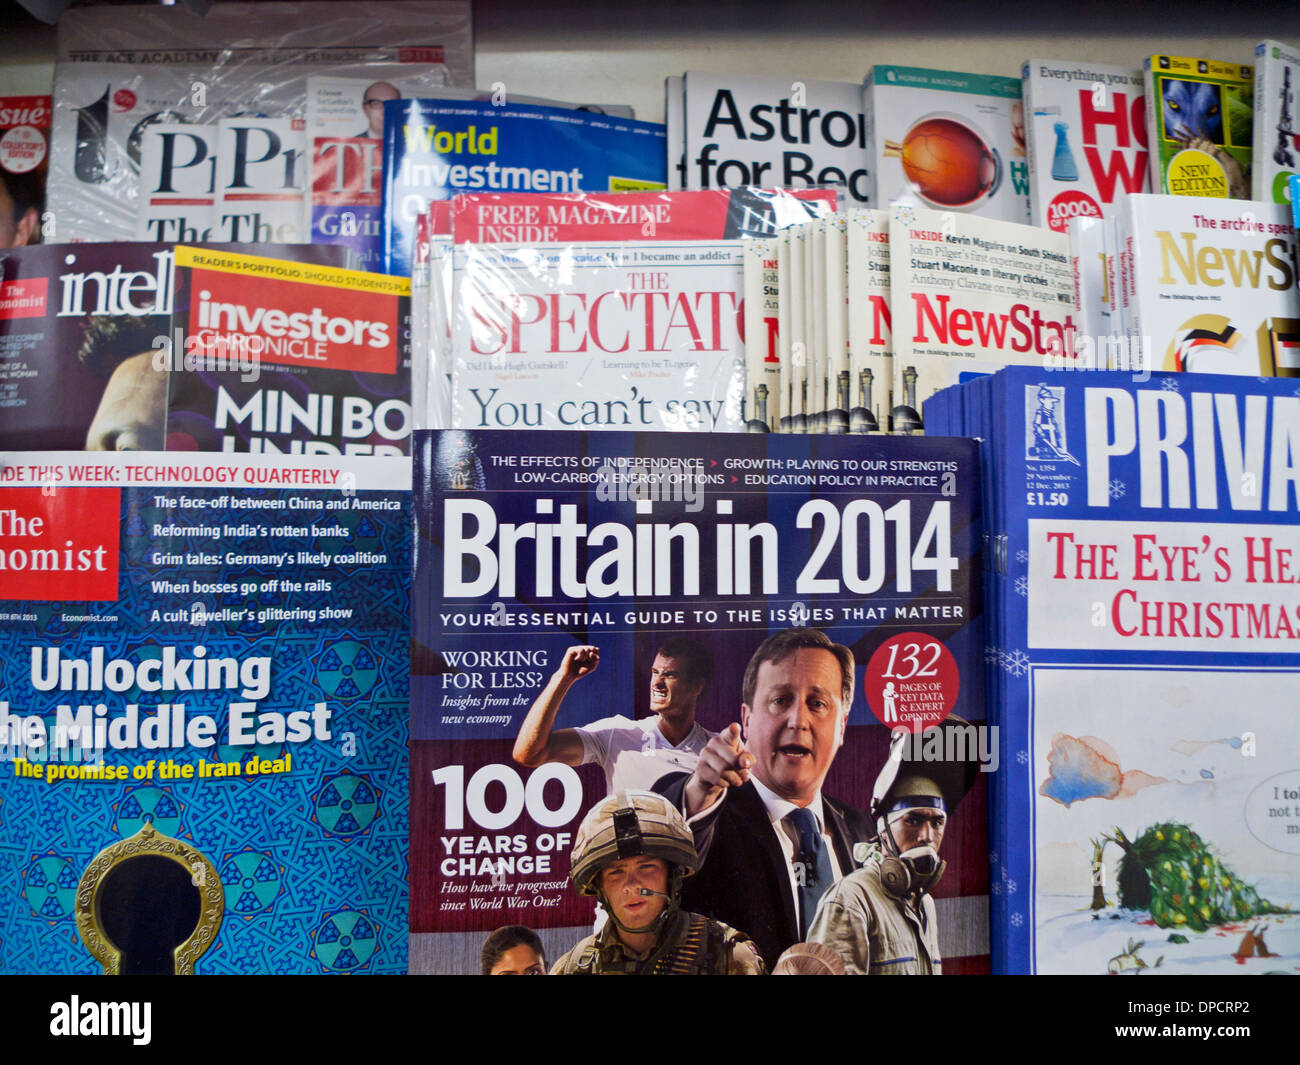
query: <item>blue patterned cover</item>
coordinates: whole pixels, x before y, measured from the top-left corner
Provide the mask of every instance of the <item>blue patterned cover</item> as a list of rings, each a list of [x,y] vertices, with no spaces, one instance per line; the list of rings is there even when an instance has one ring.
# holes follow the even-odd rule
[[[102,762],[134,770],[126,781],[57,781],[18,776],[15,760],[47,761],[40,749],[24,748],[11,728],[0,751],[0,883],[9,901],[0,911],[0,972],[90,974],[100,969],[79,938],[73,908],[81,873],[99,852],[151,822],[157,832],[183,840],[205,854],[220,873],[226,908],[214,944],[197,960],[197,973],[404,973],[407,968],[407,650],[409,461],[295,458],[280,465],[243,456],[112,456],[87,463],[85,454],[0,455],[0,512],[54,512],[76,492],[74,466],[109,468],[120,485],[128,465],[188,471],[234,471],[236,485],[192,486],[165,476],[147,486],[110,489],[105,513],[121,525],[117,600],[74,602],[79,575],[51,574],[40,601],[0,601],[0,709],[54,723],[58,704],[104,703],[110,722],[136,702],[143,722],[168,697],[185,704],[188,718],[208,714],[216,723],[214,745],[105,750]],[[229,704],[245,699],[238,691],[36,691],[32,679],[33,647],[84,660],[101,648],[105,658],[138,663],[171,646],[187,657],[201,644],[208,658],[269,658],[270,684],[257,712],[328,708],[330,739],[229,745]],[[323,472],[331,487],[243,487],[241,481],[299,470]],[[241,764],[240,776],[161,780],[163,762],[179,766]],[[12,489],[11,473],[38,459],[49,479]],[[288,771],[246,775],[251,761],[288,757]],[[235,591],[213,594],[195,590],[193,581],[235,585]],[[45,766],[85,761],[88,756],[73,747]],[[0,598],[21,559],[8,552],[9,570],[0,570]],[[220,559],[211,566],[172,562],[200,552]],[[13,552],[20,540],[0,535],[0,551]],[[277,507],[249,509],[251,500],[276,500]],[[216,528],[214,536],[179,526]],[[301,590],[284,591],[285,581],[301,582]],[[290,616],[265,617],[268,608]]]

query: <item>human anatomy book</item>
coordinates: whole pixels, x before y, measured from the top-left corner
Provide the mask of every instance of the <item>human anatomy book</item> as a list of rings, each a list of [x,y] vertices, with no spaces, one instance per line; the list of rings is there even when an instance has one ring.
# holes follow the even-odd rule
[[[1300,47],[1266,39],[1255,47],[1255,65],[1253,143],[1251,186],[1251,199],[1280,203],[1291,203],[1287,184],[1290,177],[1300,172]]]
[[[865,207],[871,198],[870,161],[860,88],[854,83],[785,78],[772,75],[714,74],[690,70],[684,78],[685,189],[733,188],[747,185],[785,187],[843,185],[847,202]]]
[[[1142,343],[1142,364],[1149,369],[1238,374],[1248,376],[1300,376],[1300,292],[1297,288],[1297,242],[1288,205],[1208,198],[1144,195],[1129,197],[1120,221],[1132,260],[1127,325],[1130,340]]]
[[[1257,974],[1293,971],[1300,962],[1300,850],[1294,794],[1300,783],[1300,740],[1293,699],[1300,673],[1300,615],[1297,611],[1300,409],[1292,382],[1212,375],[1067,373],[1017,367],[951,391],[974,391],[975,405],[993,414],[982,451],[996,489],[990,531],[998,560],[987,611],[1002,622],[990,631],[986,656],[1000,677],[993,715],[1004,743],[994,805],[994,949],[996,971],[1015,973]],[[969,432],[945,401],[927,407],[927,426]]]
[[[874,180],[869,206],[885,209],[896,203],[971,214],[1020,223],[1029,223],[1029,178],[1021,84],[1019,79],[912,67],[875,66],[864,81],[863,95]]]
[[[1152,192],[1188,196],[1245,199],[1251,198],[1254,69],[1251,65],[1198,58],[1153,55],[1144,60],[1144,83],[1146,92]]]
[[[1119,66],[1058,60],[1029,59],[1022,68],[1025,126],[1030,174],[1029,190],[1033,223],[1063,234],[1072,218],[1108,218],[1125,193],[1150,191],[1150,171],[1142,71]]]
[[[575,194],[470,194],[454,200],[453,425],[460,428],[558,428],[735,431],[742,429],[745,382],[743,236],[767,237],[781,228],[833,209],[837,194],[827,190],[782,191],[739,189],[671,193]]]
[[[407,969],[407,781],[409,460],[318,456],[182,455],[137,451],[97,456],[68,452],[0,453],[0,760],[0,875],[12,894],[0,920],[0,971],[10,975],[406,973]]]
[[[986,373],[1008,364],[1041,364],[1048,358],[1073,357],[1075,328],[1073,284],[1068,238],[1043,228],[903,205],[892,208],[889,243],[893,349],[893,431],[912,432],[922,428],[921,405],[936,392],[972,374]]]
[[[176,251],[176,285],[172,332],[164,354],[171,371],[167,410],[167,450],[369,455],[407,455],[411,430],[410,281],[405,278],[180,246]]]
[[[842,666],[836,669],[831,700],[847,713],[842,745],[830,735],[818,751],[823,799],[854,826],[844,848],[843,873],[857,867],[850,842],[867,842],[863,820],[895,728],[924,737],[940,720],[964,719],[962,752],[945,748],[961,764],[964,798],[954,793],[941,853],[949,866],[935,893],[942,972],[986,972],[987,854],[984,823],[987,786],[998,768],[980,755],[992,737],[983,729],[978,581],[981,538],[972,441],[752,433],[735,434],[449,430],[415,435],[415,573],[412,595],[411,799],[411,969],[419,973],[476,973],[483,939],[497,927],[520,923],[538,931],[550,963],[590,933],[595,906],[569,880],[575,833],[587,811],[609,792],[656,786],[665,775],[691,770],[709,736],[742,721],[744,665],[767,637],[790,628],[818,629],[853,655],[851,700],[844,707]],[[531,745],[542,720],[534,709],[555,678],[579,669],[543,731],[581,741],[581,766],[536,758]],[[688,880],[685,908],[717,916],[759,940],[769,964],[798,937],[792,926],[785,934],[719,916],[727,900],[692,896]],[[665,658],[675,661],[684,688],[710,676],[683,721],[684,702],[653,697]],[[755,861],[712,873],[768,898],[771,873]],[[686,736],[669,740],[659,725],[660,709],[680,727]],[[754,751],[766,750],[756,719],[747,735]]]

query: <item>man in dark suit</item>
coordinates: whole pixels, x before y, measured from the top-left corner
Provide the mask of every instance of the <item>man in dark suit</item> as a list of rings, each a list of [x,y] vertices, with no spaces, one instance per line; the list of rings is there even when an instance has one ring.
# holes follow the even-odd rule
[[[842,741],[853,694],[854,663],[851,651],[815,629],[789,629],[767,638],[753,654],[745,672],[741,720],[714,737],[702,752],[695,773],[664,777],[654,786],[683,812],[694,832],[702,867],[683,886],[682,905],[742,930],[755,941],[770,969],[787,947],[804,939],[822,892],[854,869],[852,845],[872,837],[868,816],[821,794],[821,786]]]

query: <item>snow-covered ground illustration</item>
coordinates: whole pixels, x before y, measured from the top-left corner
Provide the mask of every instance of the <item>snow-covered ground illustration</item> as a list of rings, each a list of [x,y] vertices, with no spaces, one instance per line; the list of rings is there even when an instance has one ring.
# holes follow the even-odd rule
[[[1276,973],[1300,974],[1300,914],[1230,923],[1201,932],[1157,928],[1147,912],[1111,907],[1095,915],[1087,909],[1089,898],[1081,896],[1047,896],[1037,895],[1036,930],[1037,972],[1058,974],[1125,973],[1155,974]],[[1258,949],[1260,942],[1274,956],[1237,956],[1244,946]],[[1270,897],[1262,886],[1260,894]]]
[[[1035,971],[1051,973],[1300,973],[1300,746],[1295,704],[1297,670],[1036,669],[1033,678],[1034,945]]]

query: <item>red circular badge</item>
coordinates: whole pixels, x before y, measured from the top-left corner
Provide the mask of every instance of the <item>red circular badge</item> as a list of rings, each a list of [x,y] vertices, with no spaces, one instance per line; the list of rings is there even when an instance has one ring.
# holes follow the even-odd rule
[[[135,108],[137,101],[137,96],[130,88],[119,88],[113,95],[112,99],[115,110],[119,112],[128,112]]]
[[[17,126],[6,131],[0,138],[0,169],[13,173],[25,173],[36,169],[45,159],[47,153],[45,138],[41,132],[30,126]]]
[[[890,638],[876,650],[866,666],[863,681],[863,690],[867,704],[878,719],[891,729],[902,728],[914,733],[935,725],[946,717],[955,704],[959,690],[959,671],[954,657],[941,642],[924,633],[909,632]]]
[[[1053,232],[1065,233],[1070,220],[1074,218],[1102,218],[1102,212],[1095,200],[1085,193],[1071,190],[1060,193],[1049,203],[1047,213],[1048,226]]]

